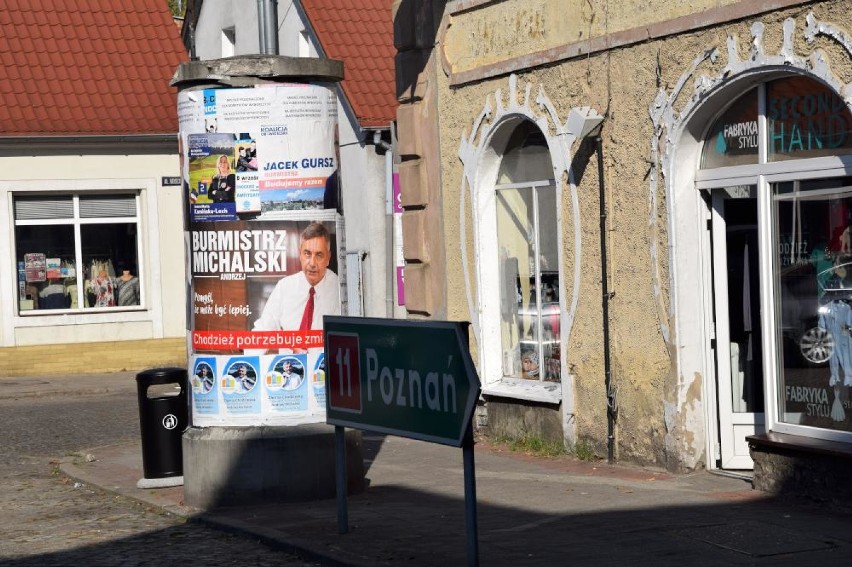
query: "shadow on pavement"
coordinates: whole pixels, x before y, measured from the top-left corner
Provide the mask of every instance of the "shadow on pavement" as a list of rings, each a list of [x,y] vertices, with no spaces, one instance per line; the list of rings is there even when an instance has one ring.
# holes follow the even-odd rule
[[[567,458],[549,459],[502,453],[491,448],[476,446],[476,468],[479,558],[482,566],[629,565],[715,565],[848,565],[852,556],[852,516],[815,503],[773,498],[753,490],[747,481],[703,473],[678,476],[638,469],[582,462]],[[258,539],[272,547],[329,565],[376,566],[406,565],[447,567],[468,564],[462,449],[405,439],[364,433],[370,484],[366,492],[347,498],[349,533],[339,535],[337,500],[233,507],[189,514],[190,530],[205,524]],[[8,565],[77,563],[79,557],[108,557],[115,552],[124,558],[121,564],[167,564],[179,532],[169,531],[79,549],[68,553],[38,555]],[[158,554],[145,557],[143,544],[149,536]],[[219,537],[206,535],[196,545],[204,548],[207,539]]]

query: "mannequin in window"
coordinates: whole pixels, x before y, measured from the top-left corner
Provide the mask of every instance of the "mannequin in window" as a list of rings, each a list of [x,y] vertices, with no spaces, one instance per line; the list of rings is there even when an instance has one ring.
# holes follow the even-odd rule
[[[826,283],[826,301],[820,310],[819,326],[827,331],[834,339],[834,352],[829,361],[830,376],[828,385],[833,388],[834,399],[830,416],[836,421],[844,421],[846,417],[843,405],[848,399],[848,389],[852,384],[852,308],[849,296],[850,283],[847,279],[847,267],[850,263],[848,256],[839,256],[836,261],[832,276]]]
[[[130,267],[123,264],[119,264],[121,275],[116,278],[115,285],[118,306],[131,306],[140,304],[140,285],[138,277],[133,275]]]
[[[76,278],[67,278],[65,282],[65,292],[68,298],[68,305],[70,308],[75,309],[78,307],[77,290],[77,282]]]
[[[60,282],[59,278],[51,278],[48,283],[39,293],[39,307],[42,309],[63,309],[69,307],[65,288]]]
[[[105,269],[99,271],[97,276],[88,282],[87,286],[88,290],[94,294],[95,300],[93,307],[115,307],[114,283]]]

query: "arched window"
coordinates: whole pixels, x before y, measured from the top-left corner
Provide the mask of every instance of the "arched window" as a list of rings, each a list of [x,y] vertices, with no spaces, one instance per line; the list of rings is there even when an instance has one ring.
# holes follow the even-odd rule
[[[542,132],[530,121],[521,121],[509,136],[499,169],[495,187],[496,239],[499,280],[500,341],[503,378],[555,382],[560,382],[560,288],[557,213],[558,202],[549,150]]]
[[[835,92],[825,85],[810,78],[796,76],[769,81],[760,88],[755,88],[741,96],[719,117],[709,131],[702,154],[701,167],[706,169],[718,167],[759,163],[759,150],[765,148],[767,162],[828,156],[852,153],[851,121],[846,104]],[[758,120],[761,101],[765,109],[762,115],[766,121],[765,134],[761,140]]]
[[[760,83],[737,98],[718,116],[705,135],[696,182],[712,197],[713,257],[715,320],[722,456],[725,465],[725,423],[736,432],[743,414],[758,416],[749,423],[761,425],[764,407],[768,408],[770,430],[849,440],[852,429],[852,411],[848,393],[852,386],[852,243],[852,126],[852,117],[845,101],[828,85],[806,76],[790,75]],[[736,468],[732,459],[725,466]]]

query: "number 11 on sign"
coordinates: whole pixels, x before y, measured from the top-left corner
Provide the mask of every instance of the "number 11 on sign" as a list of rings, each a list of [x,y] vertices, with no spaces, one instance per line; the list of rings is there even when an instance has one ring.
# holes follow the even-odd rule
[[[329,366],[328,381],[328,403],[331,408],[342,411],[361,414],[362,410],[361,397],[361,384],[359,338],[358,334],[346,333],[327,333],[327,347],[329,355],[332,359]]]

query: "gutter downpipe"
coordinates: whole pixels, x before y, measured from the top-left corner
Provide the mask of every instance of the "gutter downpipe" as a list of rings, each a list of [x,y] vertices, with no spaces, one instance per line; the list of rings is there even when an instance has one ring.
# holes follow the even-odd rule
[[[606,209],[602,141],[599,133],[595,138],[598,166],[599,188],[600,222],[601,272],[604,359],[605,383],[607,403],[607,459],[610,464],[614,462],[614,424],[617,412],[616,397],[612,385],[612,375],[610,353],[609,302],[613,295],[608,290],[608,285],[606,223],[607,214]]]
[[[278,27],[278,23],[277,0],[265,0],[264,15],[265,29],[266,54],[273,55],[279,55]]]
[[[265,0],[256,0],[257,11],[259,42],[259,54],[268,54],[267,47],[266,28],[267,30],[266,21],[266,17]]]

